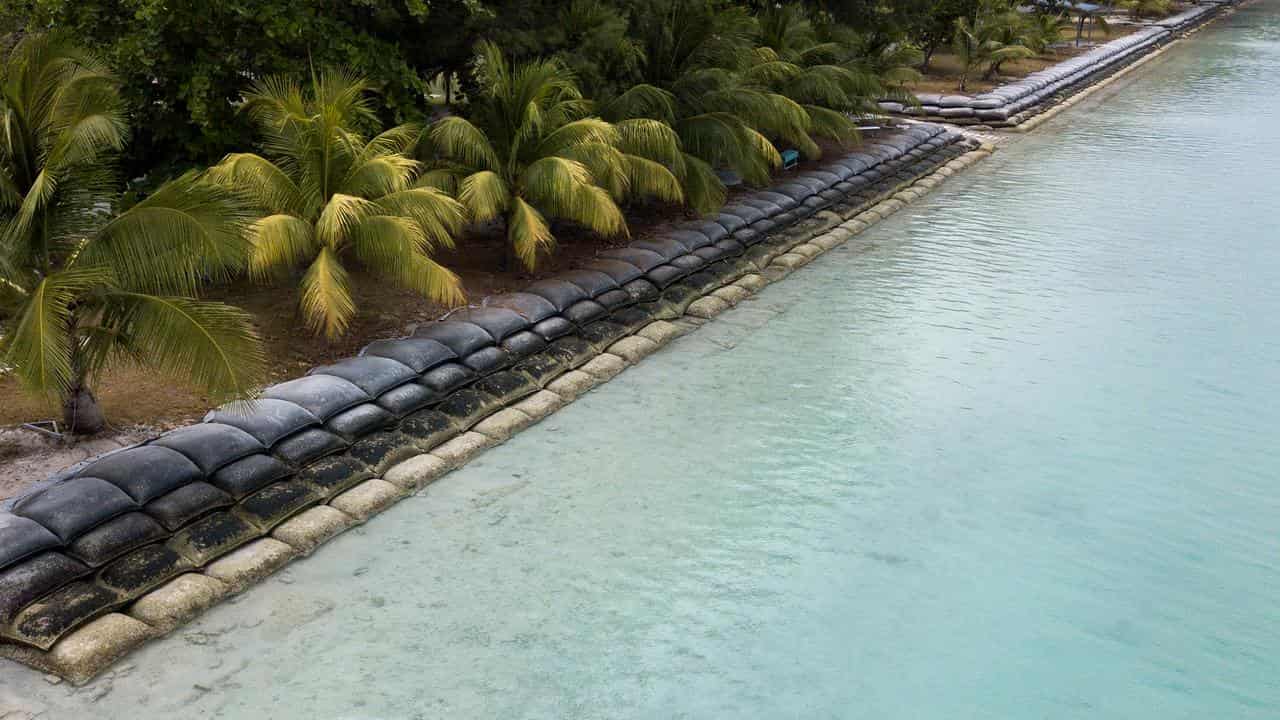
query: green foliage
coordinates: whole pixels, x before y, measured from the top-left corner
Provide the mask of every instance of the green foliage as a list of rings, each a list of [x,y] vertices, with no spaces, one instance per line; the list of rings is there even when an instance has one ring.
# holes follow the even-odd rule
[[[618,126],[589,115],[591,103],[582,97],[572,73],[559,60],[547,59],[512,64],[495,45],[487,42],[480,45],[476,71],[480,88],[470,108],[470,119],[454,116],[438,120],[424,137],[421,151],[432,167],[419,184],[455,191],[477,221],[504,218],[510,251],[529,269],[555,246],[547,218],[564,218],[606,236],[627,234],[626,224],[617,202],[641,194],[677,202],[684,199],[677,179],[668,168],[627,151],[644,150],[659,156],[675,156],[674,136],[651,124],[635,123]]]
[[[953,40],[953,50],[962,65],[958,88],[963,92],[967,89],[967,81],[975,71],[982,70],[984,78],[993,77],[1003,63],[1016,59],[1034,57],[1037,53],[1027,45],[1036,41],[1027,39],[1027,23],[1010,0],[983,0],[974,18],[961,18],[956,21]]]
[[[117,90],[117,81],[100,60],[57,37],[33,35],[18,43],[0,67],[0,174],[0,350],[27,390],[66,399],[84,391],[102,369],[114,362],[131,361],[194,381],[217,398],[240,397],[251,389],[261,368],[262,355],[248,316],[233,307],[192,299],[205,281],[227,277],[242,268],[247,254],[243,235],[249,216],[235,195],[188,174],[163,186],[143,201],[123,210],[113,158],[124,145],[128,131]]]
[[[462,298],[457,276],[430,258],[436,248],[450,247],[463,222],[463,206],[435,188],[414,186],[421,165],[407,155],[420,133],[417,125],[398,125],[367,140],[357,129],[373,122],[374,112],[365,80],[347,72],[327,71],[314,75],[306,86],[289,76],[270,76],[256,83],[244,97],[243,110],[259,129],[263,154],[233,153],[206,173],[217,185],[242,192],[262,216],[249,227],[249,272],[262,281],[285,277],[301,266],[306,268],[301,278],[301,312],[312,329],[332,340],[344,334],[357,310],[351,294],[351,278],[345,266],[355,259],[377,274],[432,299],[454,303]]]
[[[0,26],[34,29],[55,27],[99,53],[118,74],[127,107],[148,122],[135,128],[124,160],[130,177],[145,174],[157,167],[186,167],[213,161],[228,151],[249,144],[253,128],[234,108],[247,78],[306,73],[311,66],[343,66],[357,69],[379,92],[378,118],[385,123],[423,120],[425,80],[451,64],[460,67],[470,52],[471,39],[460,45],[454,42],[457,31],[473,22],[470,2],[411,0],[332,2],[321,0],[131,0],[125,4],[111,0],[10,0],[14,5],[0,11]]]
[[[1133,18],[1138,19],[1152,17],[1163,17],[1170,14],[1173,9],[1173,0],[1120,0],[1117,5],[1128,10]]]

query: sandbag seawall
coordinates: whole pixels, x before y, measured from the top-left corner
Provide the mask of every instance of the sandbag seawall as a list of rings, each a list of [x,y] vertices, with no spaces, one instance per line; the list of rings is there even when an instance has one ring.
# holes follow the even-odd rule
[[[311,370],[306,376],[268,387],[257,401],[216,409],[199,423],[73,466],[0,506],[0,653],[77,682],[86,681],[132,647],[172,630],[229,594],[242,590],[548,413],[652,351],[697,319],[719,312],[754,287],[784,274],[820,251],[807,240],[844,222],[864,224],[877,217],[870,204],[971,150],[973,143],[936,125],[919,124],[821,166],[733,200],[713,219],[682,223],[670,231],[603,253],[586,267],[532,284],[521,292],[496,296],[419,328],[412,336],[372,342],[353,358]],[[913,188],[885,204],[909,201]]]
[[[1238,0],[1223,0],[1201,4],[1144,28],[1132,34],[1101,45],[1079,56],[1031,74],[1017,81],[976,96],[957,94],[946,95],[930,93],[917,94],[918,107],[887,101],[879,104],[885,112],[964,125],[984,124],[995,128],[1016,126],[1043,110],[1054,101],[1070,95],[1113,73],[1174,39],[1177,35],[1211,20],[1225,7],[1235,4]]]

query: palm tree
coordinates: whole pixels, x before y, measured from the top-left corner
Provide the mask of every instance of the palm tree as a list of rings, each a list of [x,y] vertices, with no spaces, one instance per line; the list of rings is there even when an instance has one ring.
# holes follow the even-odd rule
[[[97,58],[52,35],[28,35],[15,46],[0,67],[0,227],[0,364],[10,367],[25,389],[61,401],[66,428],[73,433],[93,433],[105,428],[105,419],[91,388],[102,370],[115,363],[132,362],[193,382],[219,400],[247,395],[261,369],[263,356],[249,317],[235,307],[194,299],[204,281],[226,279],[242,267],[247,253],[242,234],[250,217],[233,194],[188,175],[164,185],[142,201],[124,209],[113,159],[124,146],[127,129],[115,79]]]
[[[967,91],[967,81],[975,70],[985,67],[984,78],[990,78],[1004,62],[1034,56],[1035,52],[1020,43],[1017,39],[1009,37],[1010,23],[1019,19],[998,8],[998,3],[984,2],[973,19],[963,17],[957,20],[953,40],[953,51],[961,63],[961,73],[959,79],[959,91]]]
[[[260,130],[263,154],[231,153],[207,172],[211,181],[243,191],[262,216],[249,227],[249,272],[257,280],[279,279],[305,265],[300,282],[300,311],[312,330],[332,340],[344,334],[357,311],[348,270],[352,258],[374,273],[433,300],[452,303],[462,298],[458,277],[431,258],[435,249],[453,246],[453,237],[462,227],[465,209],[455,200],[437,189],[413,185],[421,165],[407,155],[421,130],[413,125],[399,125],[366,140],[358,129],[375,123],[364,80],[342,71],[326,71],[313,76],[307,88],[292,77],[268,77],[256,83],[244,97],[244,109]]]
[[[852,139],[853,126],[840,114],[822,110],[813,112],[744,71],[759,62],[755,50],[759,30],[755,18],[742,8],[717,6],[707,0],[660,0],[637,5],[632,28],[644,50],[636,82],[623,92],[605,98],[599,106],[602,117],[614,121],[646,117],[670,124],[682,144],[682,163],[672,168],[681,178],[689,205],[706,213],[721,206],[727,193],[714,168],[731,168],[751,184],[763,184],[782,161],[771,138],[816,157],[819,151],[811,134],[846,141]]]
[[[804,6],[798,4],[766,5],[756,16],[760,27],[760,46],[756,50],[755,62],[744,71],[747,77],[800,103],[813,120],[826,128],[824,135],[843,141],[857,137],[856,125],[849,119],[848,114],[879,113],[879,100],[894,98],[908,102],[914,97],[906,88],[907,83],[919,80],[919,73],[910,67],[919,63],[919,52],[906,45],[872,46],[868,39],[847,26],[828,21],[816,25]]]
[[[684,200],[677,178],[660,162],[625,151],[630,147],[646,149],[646,155],[670,156],[676,153],[674,135],[659,123],[635,124],[621,128],[589,114],[592,104],[583,98],[570,71],[555,58],[512,65],[492,42],[478,45],[477,71],[481,96],[473,98],[470,119],[452,115],[436,122],[423,137],[422,153],[431,158],[432,169],[423,176],[421,184],[454,191],[475,219],[482,222],[500,218],[504,221],[509,256],[531,269],[555,244],[548,218],[565,218],[604,236],[626,235],[627,227],[617,202],[634,196],[653,196],[676,203]]]

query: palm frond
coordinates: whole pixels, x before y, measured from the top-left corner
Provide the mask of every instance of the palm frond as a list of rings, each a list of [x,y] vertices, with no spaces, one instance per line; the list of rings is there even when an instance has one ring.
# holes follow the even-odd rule
[[[441,247],[450,248],[454,247],[454,236],[462,230],[465,222],[466,209],[463,203],[434,188],[421,187],[407,189],[378,198],[376,202],[382,213],[409,218],[419,224],[425,241],[421,248],[424,252]]]
[[[3,352],[3,364],[12,367],[23,386],[33,392],[55,396],[69,389],[76,378],[73,363],[73,306],[88,293],[112,282],[110,272],[104,268],[86,267],[67,270],[44,277],[27,295],[24,303],[16,313],[11,327],[0,339],[0,348]]]
[[[321,211],[316,223],[316,236],[318,241],[325,246],[336,250],[340,249],[350,232],[365,217],[377,213],[378,207],[375,202],[359,197],[339,193],[333,195]]]
[[[283,214],[272,214],[257,220],[249,227],[248,236],[250,244],[249,273],[255,280],[264,281],[282,278],[291,270],[312,257],[318,248],[312,224],[294,216]]]
[[[303,194],[295,181],[281,167],[258,155],[250,153],[235,153],[225,156],[221,162],[206,171],[206,177],[211,181],[229,189],[243,193],[252,205],[268,213],[282,213],[297,214],[303,212],[304,205]]]
[[[265,357],[250,315],[237,308],[220,303],[203,301],[185,297],[166,297],[141,293],[113,292],[108,297],[120,319],[117,323],[121,346],[135,362],[168,375],[190,380],[208,394],[216,402],[248,396],[263,376]]]
[[[510,189],[500,175],[491,171],[481,171],[465,177],[461,182],[458,195],[459,199],[475,220],[483,222],[497,217],[508,209],[511,199]]]
[[[301,281],[301,307],[304,318],[312,330],[332,340],[344,334],[356,310],[350,290],[350,278],[334,250],[327,245],[320,249]]]
[[[252,216],[235,194],[215,184],[202,181],[192,173],[165,185],[105,225],[95,239],[86,245],[80,256],[80,262],[111,267],[121,288],[138,292],[194,295],[206,280],[225,281],[244,266],[249,252],[245,237]]]
[[[463,300],[460,282],[456,275],[431,259],[425,251],[428,242],[418,224],[408,217],[383,215],[366,218],[353,236],[353,245],[357,256],[363,264],[375,272],[434,301],[452,304]]]
[[[554,238],[543,216],[531,205],[515,195],[507,220],[508,240],[518,258],[525,267],[531,270],[536,267],[539,255],[549,253],[554,247]]]
[[[500,163],[492,145],[484,132],[467,120],[456,116],[449,116],[438,121],[432,125],[430,132],[431,141],[436,148],[447,157],[463,163],[469,167],[479,170],[500,170]]]

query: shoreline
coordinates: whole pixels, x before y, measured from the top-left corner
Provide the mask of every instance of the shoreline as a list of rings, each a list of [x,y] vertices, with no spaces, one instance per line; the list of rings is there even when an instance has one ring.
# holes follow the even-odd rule
[[[405,447],[381,429],[352,442],[348,449],[297,464],[315,483],[323,473],[338,491],[316,503],[277,499],[275,524],[196,563],[184,557],[181,572],[150,584],[147,590],[77,621],[44,648],[0,641],[0,654],[81,685],[144,642],[168,634],[222,600],[243,591],[350,528],[360,524],[520,430],[535,423],[680,336],[687,333],[906,206],[995,150],[995,146],[958,133],[945,144],[920,153],[920,146],[949,132],[934,125],[908,120],[908,131],[938,127],[938,132],[915,146],[814,192],[793,207],[770,214],[740,202],[743,215],[760,215],[730,233],[773,222],[767,238],[756,240],[737,257],[709,262],[663,289],[647,319],[619,325],[625,332],[597,325],[620,316],[624,308],[578,325],[584,340],[555,370],[543,366],[535,388],[492,380],[505,370],[481,378],[487,398],[475,391],[464,401],[457,401],[469,388],[442,395],[439,404],[454,403],[449,413],[458,432],[428,431],[417,445]],[[1165,50],[1176,39],[1055,104],[1009,132],[1028,131]],[[615,278],[615,286],[557,308],[557,317],[586,302],[605,307],[605,296],[626,284]],[[80,593],[62,599],[84,597],[89,584],[77,579],[42,594],[13,618],[74,585]],[[32,496],[71,478],[81,463],[38,485],[15,500]],[[834,185],[876,174],[853,194],[831,190]],[[662,258],[646,274],[709,247],[711,243],[691,251]],[[792,211],[820,196],[827,203],[802,218]],[[657,241],[641,240],[627,247],[658,255]],[[916,174],[894,165],[892,174],[878,169],[909,157]],[[728,271],[715,275],[700,271],[715,262]],[[764,192],[774,192],[791,183],[785,177]],[[792,212],[786,224],[772,220]],[[21,560],[11,562],[2,570],[14,569]],[[528,330],[497,338],[504,341]],[[839,201],[823,194],[839,192]],[[89,532],[106,526],[96,522]],[[551,320],[550,314],[531,326]]]

